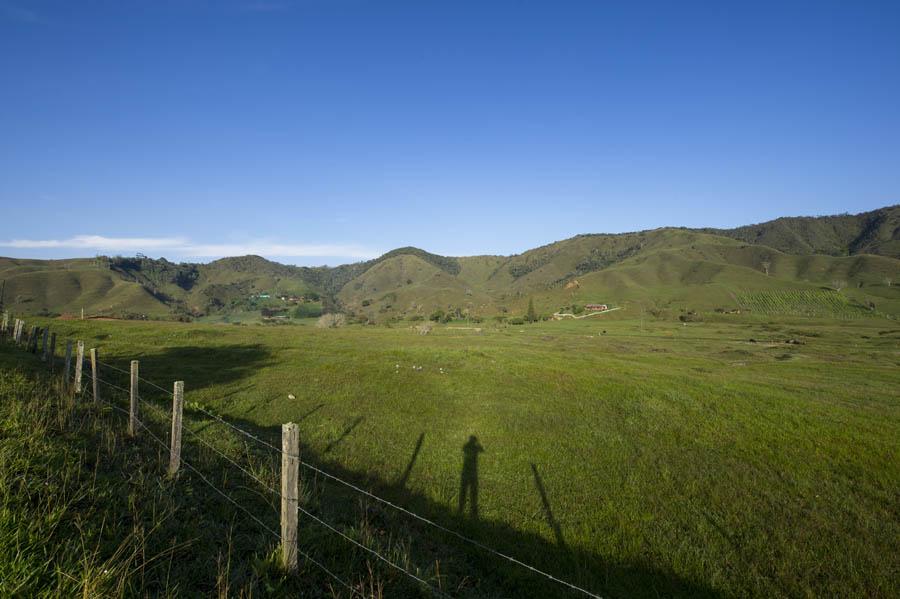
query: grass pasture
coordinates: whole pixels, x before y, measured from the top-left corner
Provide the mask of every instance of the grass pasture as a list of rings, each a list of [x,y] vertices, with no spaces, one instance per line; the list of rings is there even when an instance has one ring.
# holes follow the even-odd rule
[[[112,366],[127,369],[129,359],[140,359],[142,376],[167,388],[177,379],[185,380],[187,405],[201,405],[271,441],[278,441],[281,422],[298,422],[304,458],[483,543],[604,596],[897,596],[900,561],[900,326],[882,318],[836,319],[747,317],[728,315],[690,324],[618,317],[475,329],[439,327],[424,337],[405,327],[350,327],[342,329],[96,321],[45,321],[63,338],[82,339]],[[410,566],[454,596],[579,596],[430,529],[418,527],[366,507],[360,516],[357,496],[306,478],[316,491],[314,501],[350,530],[360,530],[353,518],[366,518],[373,544],[396,540]],[[301,520],[301,539],[309,552],[325,551],[334,567],[350,571],[323,534]],[[195,421],[209,441],[242,458],[251,455],[240,441],[223,434],[213,422]],[[410,587],[392,587],[394,579],[374,563],[374,577],[386,584],[385,597],[411,593]],[[195,573],[204,589],[214,588],[215,568]],[[125,376],[111,369],[103,375],[125,388]],[[147,388],[143,395],[164,405],[166,397]],[[7,353],[3,368],[8,369],[15,359]]]

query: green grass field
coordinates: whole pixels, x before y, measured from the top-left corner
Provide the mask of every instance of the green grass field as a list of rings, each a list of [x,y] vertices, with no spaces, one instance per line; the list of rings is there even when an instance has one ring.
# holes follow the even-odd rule
[[[405,326],[324,330],[311,327],[43,320],[60,335],[100,348],[101,359],[120,369],[139,358],[142,376],[169,389],[173,380],[185,380],[187,405],[200,405],[274,442],[284,421],[299,423],[304,458],[496,549],[604,596],[897,596],[900,573],[900,324],[877,317],[842,320],[778,316],[709,314],[703,322],[639,319],[626,309],[623,316],[469,330],[439,326],[426,337]],[[382,535],[408,536],[406,560],[455,596],[579,596],[427,528],[390,529],[397,521],[367,509],[362,516],[380,522]],[[337,515],[358,512],[359,500],[353,495],[308,479],[317,490],[315,501]],[[239,456],[248,457],[242,443],[200,419],[203,434]],[[314,552],[322,534],[301,525],[301,537]],[[126,377],[110,369],[103,375],[124,388]],[[142,394],[165,405],[165,395],[147,387]],[[470,493],[460,502],[462,484]],[[4,369],[15,361],[7,354]]]

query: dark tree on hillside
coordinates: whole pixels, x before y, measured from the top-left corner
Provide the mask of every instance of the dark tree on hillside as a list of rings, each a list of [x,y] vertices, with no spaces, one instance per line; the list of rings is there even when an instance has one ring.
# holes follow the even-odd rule
[[[328,314],[335,313],[339,312],[339,307],[333,296],[326,294],[321,297],[322,303],[322,309],[323,313]]]
[[[526,317],[526,321],[534,323],[537,319],[537,317],[533,302],[534,301],[530,297]]]

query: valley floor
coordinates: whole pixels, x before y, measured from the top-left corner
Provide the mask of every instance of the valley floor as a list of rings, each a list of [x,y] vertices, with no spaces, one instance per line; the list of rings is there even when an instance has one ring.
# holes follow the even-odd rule
[[[631,319],[611,317],[465,329],[438,326],[424,337],[410,327],[352,327],[330,330],[290,327],[44,320],[62,339],[80,339],[99,349],[108,382],[126,389],[129,360],[140,360],[142,376],[168,390],[175,380],[185,380],[186,403],[220,414],[227,421],[277,443],[282,422],[298,422],[304,459],[493,548],[602,596],[897,596],[900,549],[900,324],[887,319],[830,320],[722,315],[699,323]],[[579,596],[574,592],[413,521],[368,504],[317,477],[305,479],[306,501],[343,529],[402,557],[411,569],[452,596]],[[360,580],[366,569],[388,596],[419,594],[382,565],[343,549],[314,526],[301,524],[301,544],[349,579]],[[215,421],[193,413],[190,427],[235,458],[257,460],[261,471],[277,463]],[[216,587],[215,569],[199,570],[186,588],[208,592]],[[162,408],[161,427],[170,401],[163,392],[145,385],[141,395]],[[6,349],[1,364],[5,376],[24,359]],[[246,550],[263,558],[278,540]],[[247,567],[249,555],[235,556],[234,568]]]

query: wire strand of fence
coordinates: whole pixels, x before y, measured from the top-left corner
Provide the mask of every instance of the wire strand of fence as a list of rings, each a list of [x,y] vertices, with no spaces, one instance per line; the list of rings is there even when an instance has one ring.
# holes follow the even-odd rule
[[[280,492],[269,486],[263,481],[243,467],[220,450],[205,440],[195,431],[188,426],[183,426],[182,429],[188,432],[198,441],[207,448],[215,453],[227,461],[257,483],[264,489],[269,491],[280,497]],[[97,381],[126,394],[130,393],[129,391],[98,377]],[[138,396],[137,399],[141,404],[162,412],[162,408]],[[168,417],[168,415],[163,412],[163,416]],[[92,378],[89,374],[87,378]]]
[[[233,465],[251,479],[260,485],[263,489],[268,491],[278,497],[281,498],[281,493],[268,485],[263,481],[229,457],[224,453],[205,440],[197,433],[185,425],[183,429],[190,433],[194,439],[198,441],[207,448]]]
[[[195,467],[182,457],[181,463],[198,476],[202,481],[237,508],[247,515],[276,538],[280,539],[280,535],[264,523],[251,512],[213,484]],[[348,583],[339,577],[317,560],[313,558],[306,552],[302,550],[298,546],[297,550],[301,555],[319,568],[333,579],[339,583],[353,594],[359,593]],[[146,431],[147,427],[142,425]]]
[[[98,376],[97,381],[121,392],[128,394],[130,393],[130,391],[112,383],[103,379]],[[91,380],[94,378],[90,372],[85,372],[81,375],[86,379]]]
[[[280,539],[280,534],[273,529],[223,491],[217,487],[195,467],[182,457],[181,464],[185,466],[198,476],[204,483],[229,502],[248,516],[265,530],[276,538]],[[297,548],[299,554],[319,568],[353,594],[363,596],[358,590],[354,589],[351,585],[335,574],[329,569],[300,548]],[[146,424],[139,422],[139,426],[155,441],[165,450],[169,449],[166,443],[159,438]],[[100,397],[101,402],[128,416],[128,411]]]
[[[517,565],[557,583],[596,599],[602,599],[600,596],[565,580],[556,577],[546,572],[492,548],[480,542],[442,525],[372,493],[306,462],[300,461],[301,465],[327,478],[340,483],[379,502],[406,514],[422,522],[445,532],[463,541]]]
[[[123,369],[107,363],[100,360],[97,360],[98,364],[108,368],[130,376],[131,372]]]
[[[325,477],[341,484],[376,501],[388,506],[471,545],[525,569],[556,583],[595,599],[603,599],[599,595],[558,577],[480,542],[407,509],[395,503],[374,494],[352,483],[334,475],[305,461],[298,456],[291,456],[300,459],[300,465]],[[279,453],[284,454],[283,450],[226,421],[220,417],[197,406],[192,407],[230,428],[262,444]],[[165,392],[172,394],[156,385],[152,385]]]
[[[162,392],[171,396],[173,394],[171,390],[168,390],[145,378],[139,375],[138,380],[143,382],[152,387]],[[98,360],[98,364],[105,367],[123,374],[130,376],[130,371],[123,369],[102,361]]]
[[[228,422],[217,415],[209,411],[198,405],[195,404],[190,406],[191,409],[196,410],[243,435],[281,454],[282,450],[273,444],[250,433],[232,423]],[[164,393],[170,396],[173,394],[172,391],[166,389],[138,375],[139,380]],[[130,374],[121,369],[116,369],[123,373]]]
[[[384,562],[414,578],[419,582],[426,585],[437,594],[445,596],[422,579],[409,572],[376,552],[370,548],[364,546],[298,505],[298,509],[307,516],[321,525],[338,534],[354,544],[375,555]],[[202,444],[237,468],[247,476],[256,482],[264,489],[279,497],[281,496],[280,492],[269,486],[263,481],[254,475],[218,449],[206,441],[197,433],[185,425],[183,428]],[[138,400],[147,405],[153,405],[140,398]]]
[[[201,407],[193,404],[190,409],[195,409],[205,415],[232,429],[241,434],[263,445],[280,454],[284,453],[282,449],[267,441],[256,436],[229,422]]]
[[[335,533],[360,548],[375,556],[382,561],[427,587],[435,594],[444,597],[448,596],[431,586],[428,582],[412,573],[371,548],[367,547],[302,507],[298,505],[298,510],[323,527]],[[222,452],[207,442],[194,431],[185,425],[182,429],[187,431],[205,446],[223,458],[259,484],[262,488],[269,491],[280,498],[281,493],[269,486]],[[123,392],[127,391],[103,380],[98,377],[98,381]],[[105,403],[126,414],[127,411],[104,400]],[[194,470],[188,463],[182,460],[185,465]],[[143,429],[148,430],[144,424],[140,423]],[[150,405],[145,400],[139,399],[144,403]],[[198,471],[198,475],[203,476]]]
[[[252,434],[233,424],[226,421],[217,415],[197,405],[191,405],[190,408],[200,412],[224,425],[249,438],[277,452],[282,453],[282,450],[273,444]],[[170,396],[174,394],[170,391],[138,375],[138,380],[145,383],[158,390]],[[129,374],[131,373],[98,360],[98,363],[102,365],[118,371],[124,374]]]
[[[340,530],[298,505],[298,511],[308,517],[321,526],[338,535],[357,547],[369,553],[398,571],[413,579],[427,588],[434,594],[441,597],[450,597],[436,588],[435,588],[422,578],[410,572],[373,549],[359,542]]]
[[[266,485],[262,481],[255,477],[213,446],[209,444],[193,430],[186,426],[184,428],[191,434],[210,449],[216,452],[246,474],[264,486]],[[192,409],[196,408],[200,412],[205,414],[240,432],[245,432],[207,411],[193,405]],[[162,412],[163,408],[151,401],[147,400],[139,395],[138,400],[141,404],[149,407],[155,410]],[[282,450],[248,433],[244,433],[252,438],[280,453],[284,453]],[[124,393],[129,393],[129,391],[121,387],[115,385],[98,377],[98,381]],[[339,479],[320,470],[316,470],[320,473],[330,478]],[[308,468],[316,469],[311,465],[303,464]],[[91,376],[88,372],[85,376],[90,380]],[[127,374],[125,370],[117,369],[116,370]],[[343,484],[349,484],[344,481],[340,480]],[[168,414],[163,413],[167,418]],[[277,492],[269,488],[270,491]],[[432,478],[428,480],[436,480]]]

